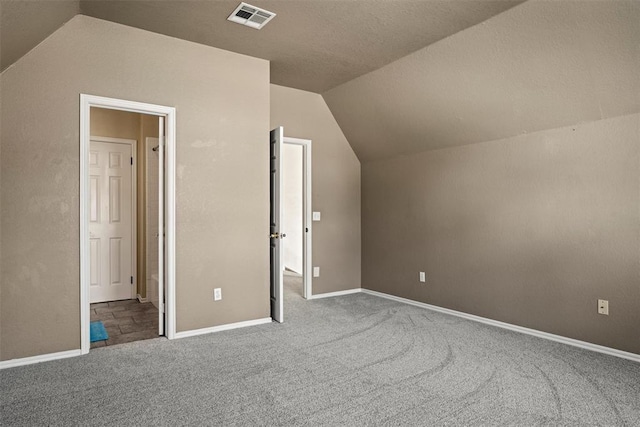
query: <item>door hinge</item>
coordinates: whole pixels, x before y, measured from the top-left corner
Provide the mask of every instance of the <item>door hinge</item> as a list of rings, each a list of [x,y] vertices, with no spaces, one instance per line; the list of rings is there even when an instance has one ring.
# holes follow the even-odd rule
[[[130,160],[130,164],[133,165],[133,159],[131,156]]]
[[[130,279],[130,283],[133,284],[133,276],[131,276]]]

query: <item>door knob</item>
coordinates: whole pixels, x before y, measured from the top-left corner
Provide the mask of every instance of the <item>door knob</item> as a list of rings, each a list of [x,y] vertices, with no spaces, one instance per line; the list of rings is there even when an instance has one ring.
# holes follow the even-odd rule
[[[285,238],[286,236],[286,234],[284,233],[281,234],[278,232],[274,233],[272,233],[270,234],[270,238]]]

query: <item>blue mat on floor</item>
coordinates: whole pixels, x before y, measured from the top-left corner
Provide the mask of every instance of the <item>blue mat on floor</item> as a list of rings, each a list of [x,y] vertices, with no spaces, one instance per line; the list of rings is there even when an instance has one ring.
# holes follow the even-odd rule
[[[102,321],[90,322],[90,342],[94,342],[108,339],[108,334],[106,330]]]

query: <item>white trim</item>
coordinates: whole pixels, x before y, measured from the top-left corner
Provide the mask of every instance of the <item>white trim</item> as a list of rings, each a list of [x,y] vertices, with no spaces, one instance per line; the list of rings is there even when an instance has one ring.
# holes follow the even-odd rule
[[[131,252],[131,274],[133,278],[133,283],[131,283],[131,298],[135,299],[137,295],[138,282],[137,265],[138,261],[137,246],[138,245],[137,238],[137,179],[137,140],[98,136],[92,135],[90,141],[109,143],[131,145],[132,166],[131,189],[131,204],[132,208],[131,229]]]
[[[303,298],[310,299],[313,297],[312,292],[312,195],[312,141],[307,139],[284,137],[282,143],[302,146],[303,153],[303,228],[309,232],[303,232]]]
[[[136,298],[139,301],[137,302],[144,303],[149,302],[148,298],[143,298],[139,293],[138,295],[137,293]]]
[[[167,283],[168,291],[166,308],[167,324],[166,334],[169,339],[173,339],[175,335],[176,315],[175,302],[175,200],[176,110],[172,107],[115,99],[84,94],[80,94],[80,208],[80,312],[81,354],[87,354],[90,348],[89,335],[90,312],[89,307],[89,288],[90,260],[88,239],[89,235],[88,208],[89,170],[90,108],[95,107],[120,110],[166,117],[167,132],[166,136],[167,156],[166,203],[167,217],[165,222],[166,228],[166,243]]]
[[[75,349],[77,350],[72,350],[60,352],[45,354],[34,356],[22,358],[12,359],[4,361],[0,361],[0,370],[10,368],[44,362],[61,359],[79,356],[83,353],[80,349]]]
[[[151,156],[150,149],[153,153],[153,148],[158,147],[158,150],[164,148],[160,146],[160,141],[159,137],[146,137],[144,142],[145,160],[145,175],[144,179],[145,185],[145,246],[150,239],[149,232],[149,213],[148,204],[151,189],[149,183],[149,168]],[[159,291],[160,285],[159,278],[157,273],[149,274],[149,254],[148,247],[146,247],[147,251],[145,253],[145,277],[144,279],[147,284],[146,289],[146,295],[145,302],[153,302],[149,295],[149,280],[155,280],[156,286],[155,293],[158,297],[157,306],[159,310],[161,306],[159,299],[160,292]],[[159,240],[159,230],[158,228],[150,234],[158,236],[155,240]],[[160,181],[156,184],[158,185],[153,188],[155,193],[159,192]],[[159,252],[154,255],[159,258]]]
[[[176,175],[176,113],[175,108],[171,108],[171,113],[166,115],[165,123],[166,129],[165,140],[166,152],[165,163],[166,167],[165,174],[165,200],[166,216],[165,220],[166,242],[166,250],[165,254],[166,260],[166,272],[167,295],[165,295],[165,303],[161,305],[166,313],[167,325],[165,332],[168,339],[174,339],[176,332],[176,247]]]
[[[156,235],[157,241],[157,250],[156,259],[158,267],[156,271],[157,276],[158,306],[158,335],[165,335],[167,329],[165,323],[166,318],[164,313],[165,309],[165,302],[169,301],[165,298],[166,283],[165,259],[164,258],[166,242],[164,236],[165,230],[164,226],[165,220],[165,172],[164,168],[165,162],[165,139],[166,127],[164,117],[159,117],[158,120],[158,163],[157,174],[158,185],[156,189],[158,197],[157,224],[157,231]]]
[[[632,353],[579,340],[553,334],[537,330],[519,326],[462,312],[432,305],[400,297],[366,289],[362,289],[362,292],[375,296],[415,306],[442,313],[493,326],[549,340],[576,347],[629,360],[640,363],[640,354]]]
[[[351,289],[340,291],[325,293],[312,295],[310,299],[317,299],[328,298],[332,297],[341,296],[357,293],[363,292],[363,288],[353,288],[355,289]]]
[[[175,333],[174,338],[184,338],[206,334],[218,332],[240,328],[265,324],[272,322],[272,317],[267,317],[269,318],[264,318],[227,324],[218,326],[211,327],[185,331]]]

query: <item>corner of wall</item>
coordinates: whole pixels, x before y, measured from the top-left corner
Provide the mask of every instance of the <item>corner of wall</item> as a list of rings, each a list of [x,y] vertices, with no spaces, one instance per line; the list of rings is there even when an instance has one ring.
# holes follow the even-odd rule
[[[352,144],[349,141],[344,132],[340,123],[331,109],[328,102],[327,101],[324,94],[319,94],[328,112],[331,116],[332,117],[343,136],[349,145],[354,156],[358,161],[359,164],[363,163],[362,162],[360,158],[355,151]]]

